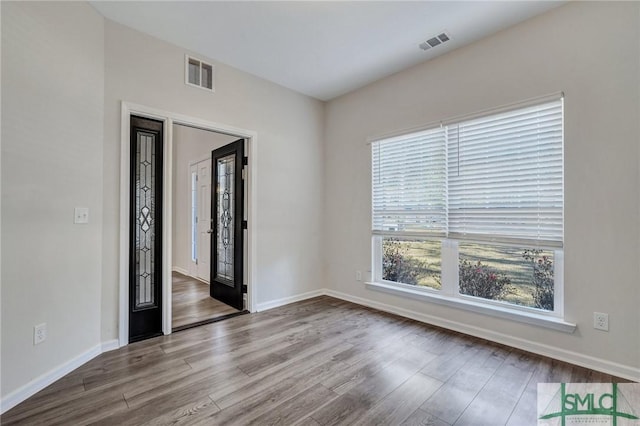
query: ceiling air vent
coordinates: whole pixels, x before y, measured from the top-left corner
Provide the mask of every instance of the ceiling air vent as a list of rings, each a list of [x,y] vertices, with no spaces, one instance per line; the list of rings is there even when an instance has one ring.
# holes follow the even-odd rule
[[[449,35],[444,32],[440,34],[429,39],[424,42],[420,43],[419,46],[422,50],[427,50],[433,47],[435,47],[450,40],[450,39]]]

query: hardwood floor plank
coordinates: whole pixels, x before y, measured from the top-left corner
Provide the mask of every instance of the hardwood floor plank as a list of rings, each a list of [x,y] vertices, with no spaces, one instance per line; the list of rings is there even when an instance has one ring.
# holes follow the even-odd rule
[[[534,372],[520,369],[509,363],[500,367],[465,410],[455,424],[461,426],[469,425],[478,426],[485,426],[505,425]]]
[[[125,412],[128,408],[123,398],[102,398],[100,402],[96,402],[95,405],[74,405],[70,407],[63,407],[62,412],[51,413],[43,418],[39,418],[36,422],[29,422],[30,425],[37,425],[41,424],[51,426],[66,426],[71,424],[78,425],[90,424],[105,417],[110,415],[115,412]]]
[[[250,391],[246,394],[235,394],[236,398],[231,401],[227,398],[217,403],[223,409],[206,421],[203,420],[203,424],[230,425],[247,424],[270,411],[274,406],[282,403],[320,382],[326,377],[337,374],[346,366],[342,362],[330,361],[282,381],[277,382],[259,392]],[[234,401],[234,405],[223,408],[224,405]]]
[[[489,380],[494,373],[496,369],[473,367],[475,368],[461,369],[455,374],[430,398],[421,406],[422,410],[451,424],[455,422]]]
[[[312,366],[321,364],[328,361],[340,362],[333,359],[336,355],[352,346],[347,343],[341,343],[338,345],[331,345],[311,353],[290,360],[286,363],[274,367],[254,376],[250,376],[231,382],[223,384],[210,394],[210,397],[220,405],[225,407],[231,405],[236,393],[244,394],[247,392],[258,392],[262,389],[268,389],[274,383],[288,378],[293,375],[298,374],[307,370]]]
[[[537,391],[527,388],[521,396],[515,408],[509,418],[506,424],[508,426],[536,426],[538,422],[537,415]]]
[[[186,364],[180,364],[181,360],[176,361],[177,368],[169,368],[159,371],[152,368],[134,377],[129,380],[96,388],[96,391],[106,390],[119,391],[125,398],[128,396],[138,395],[172,382],[187,375],[192,374],[193,370]]]
[[[331,308],[324,312],[306,312],[295,318],[296,323],[292,324],[292,318],[279,316],[262,321],[254,322],[243,320],[252,316],[248,315],[230,319],[223,322],[220,327],[214,328],[215,332],[207,334],[200,332],[189,339],[176,340],[167,345],[162,345],[162,349],[167,353],[171,353],[178,357],[192,357],[200,354],[204,357],[225,353],[230,348],[236,348],[241,345],[255,343],[261,339],[270,338],[276,334],[289,331],[298,327],[310,328],[309,324],[317,323],[322,324],[324,319],[329,319],[337,322],[342,316],[336,310],[334,318],[326,318],[331,316]]]
[[[240,380],[246,376],[242,371],[236,368],[227,368],[220,371],[193,371],[189,374],[172,381],[164,383],[167,386],[157,386],[143,393],[125,393],[124,396],[126,401],[130,408],[135,408],[145,405],[161,404],[167,400],[171,400],[171,404],[175,405],[182,395],[187,398],[189,393],[193,394],[200,393],[204,396],[207,396],[221,384],[230,381]]]
[[[351,424],[360,418],[379,401],[393,391],[418,371],[417,367],[409,361],[400,357],[383,368],[368,376],[364,377],[356,383],[346,392],[330,404],[323,407],[311,414],[314,419],[323,425]]]
[[[130,366],[107,372],[100,374],[93,374],[89,376],[84,376],[83,381],[86,390],[125,382],[134,379],[146,377],[152,377],[158,371],[179,371],[186,370],[191,368],[184,360],[159,357],[134,364]]]
[[[249,397],[262,393],[271,391],[285,383],[294,382],[297,387],[306,383],[309,387],[314,383],[320,383],[327,378],[335,376],[341,373],[348,368],[348,365],[332,359],[332,354],[345,349],[346,345],[342,347],[333,348],[319,356],[313,357],[314,363],[309,363],[307,359],[296,367],[280,369],[276,374],[272,374],[266,373],[260,376],[245,381],[246,383],[241,387],[237,388],[232,392],[226,393],[222,396],[218,396],[221,392],[209,396],[223,409],[236,404],[240,404]],[[274,382],[278,384],[274,388]]]
[[[233,380],[242,373],[236,369],[207,376],[200,373],[166,385],[162,387],[157,387],[150,391],[137,395],[126,400],[129,407],[127,411],[106,417],[97,424],[108,425],[137,425],[151,421],[160,415],[169,413],[173,411],[182,413],[186,406],[195,407],[194,401],[202,401],[208,397],[208,393],[222,381]]]
[[[542,357],[532,357],[532,362],[536,362],[534,372],[525,390],[521,396],[516,406],[508,420],[507,426],[524,426],[537,424],[537,401],[539,397],[537,391],[538,383],[552,383],[571,382],[574,376],[576,367],[563,362]],[[589,372],[585,377],[578,377],[578,380],[582,380],[587,379]]]
[[[184,426],[194,422],[200,417],[209,415],[221,411],[210,398],[206,397],[185,405],[172,411],[167,412],[162,415],[142,423],[143,426],[164,426],[170,424]]]
[[[309,416],[293,424],[292,426],[321,426],[320,424],[311,417]]]
[[[315,352],[318,348],[327,347],[333,343],[337,343],[345,339],[345,335],[344,330],[339,325],[334,328],[329,328],[320,333],[314,332],[292,338],[289,345],[277,350],[271,351],[238,364],[238,367],[247,374],[251,376],[277,365],[285,363],[294,358],[311,352]],[[352,329],[347,335],[354,332]]]
[[[436,417],[418,408],[414,413],[401,424],[401,426],[451,426],[451,425]]]
[[[571,382],[574,366],[564,362],[543,357],[539,357],[537,361],[537,365],[533,375],[528,385],[529,390],[530,389],[536,392],[538,383],[552,383]]]
[[[538,361],[540,358],[540,356],[517,349],[513,349],[505,359],[503,366],[512,366],[525,371],[534,371],[538,366]]]
[[[362,426],[373,425],[399,425],[409,417],[434,393],[441,387],[443,383],[424,374],[418,373],[411,377],[363,415],[353,424]]]
[[[291,425],[307,416],[314,409],[327,403],[338,397],[338,395],[320,384],[316,384],[288,400],[275,407],[264,415],[258,417],[248,424],[259,426],[286,426]]]
[[[479,349],[471,346],[462,346],[440,355],[421,370],[422,373],[444,382],[448,380],[452,376],[463,366],[480,352]]]
[[[350,389],[357,385],[366,378],[372,376],[392,362],[400,357],[399,353],[388,350],[380,349],[382,350],[369,350],[363,353],[367,359],[360,362],[346,363],[350,366],[339,375],[324,380],[322,384],[328,388],[340,394],[344,394]]]

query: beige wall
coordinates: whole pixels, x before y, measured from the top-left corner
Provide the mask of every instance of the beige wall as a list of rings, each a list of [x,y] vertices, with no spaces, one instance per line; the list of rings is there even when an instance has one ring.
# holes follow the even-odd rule
[[[612,368],[622,367],[640,377],[640,272],[638,266],[640,255],[639,165],[640,69],[640,3],[573,2],[476,43],[392,76],[328,103],[326,113],[325,198],[325,246],[327,282],[333,289],[353,296],[458,323],[481,334],[498,333],[516,341],[563,354],[597,358]],[[370,148],[365,144],[368,137],[503,105],[559,91],[565,92],[565,267],[566,319],[579,325],[574,334],[567,334],[369,290],[354,278],[354,270],[369,270],[371,259],[370,224]],[[592,317],[594,310],[610,314],[610,332],[594,331]]]
[[[190,163],[201,160],[211,155],[212,150],[223,146],[238,139],[238,137],[231,136],[180,125],[175,125],[173,133],[173,174],[172,178],[173,192],[173,198],[172,213],[173,217],[172,228],[172,266],[188,272],[191,262],[191,194]]]
[[[118,310],[118,276],[120,104],[122,100],[257,132],[256,154],[258,183],[257,188],[257,275],[254,289],[258,304],[315,290],[323,286],[322,251],[322,201],[324,168],[322,164],[324,109],[323,103],[211,60],[216,66],[215,93],[184,85],[184,60],[185,50],[107,20],[105,24],[105,114],[103,159],[104,163],[104,222],[102,312],[102,340],[106,341],[117,338]]]
[[[1,393],[3,398],[32,380],[93,349],[99,351],[101,317],[100,313],[102,241],[102,158],[104,103],[104,20],[86,3],[60,3],[2,2],[2,297],[1,315],[2,335]],[[47,322],[48,334],[46,341],[37,346],[33,346],[33,326]],[[74,207],[89,207],[89,225],[73,225]]]

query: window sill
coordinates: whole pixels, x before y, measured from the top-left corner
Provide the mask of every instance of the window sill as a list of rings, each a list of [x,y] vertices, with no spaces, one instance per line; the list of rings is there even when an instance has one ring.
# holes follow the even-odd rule
[[[365,284],[369,289],[414,299],[443,305],[487,315],[560,331],[567,333],[573,333],[576,328],[576,324],[567,322],[562,319],[532,312],[527,312],[505,307],[489,305],[465,299],[452,297],[416,289],[412,289],[376,282],[366,282]]]

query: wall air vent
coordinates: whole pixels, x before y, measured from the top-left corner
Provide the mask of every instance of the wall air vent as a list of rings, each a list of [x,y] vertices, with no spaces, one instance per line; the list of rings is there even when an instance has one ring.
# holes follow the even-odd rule
[[[211,91],[215,91],[214,84],[215,67],[211,64],[205,62],[185,54],[185,84]]]
[[[450,36],[444,32],[443,32],[438,35],[431,38],[419,44],[420,49],[424,50],[424,51],[428,50],[433,47],[435,47],[450,40]]]

